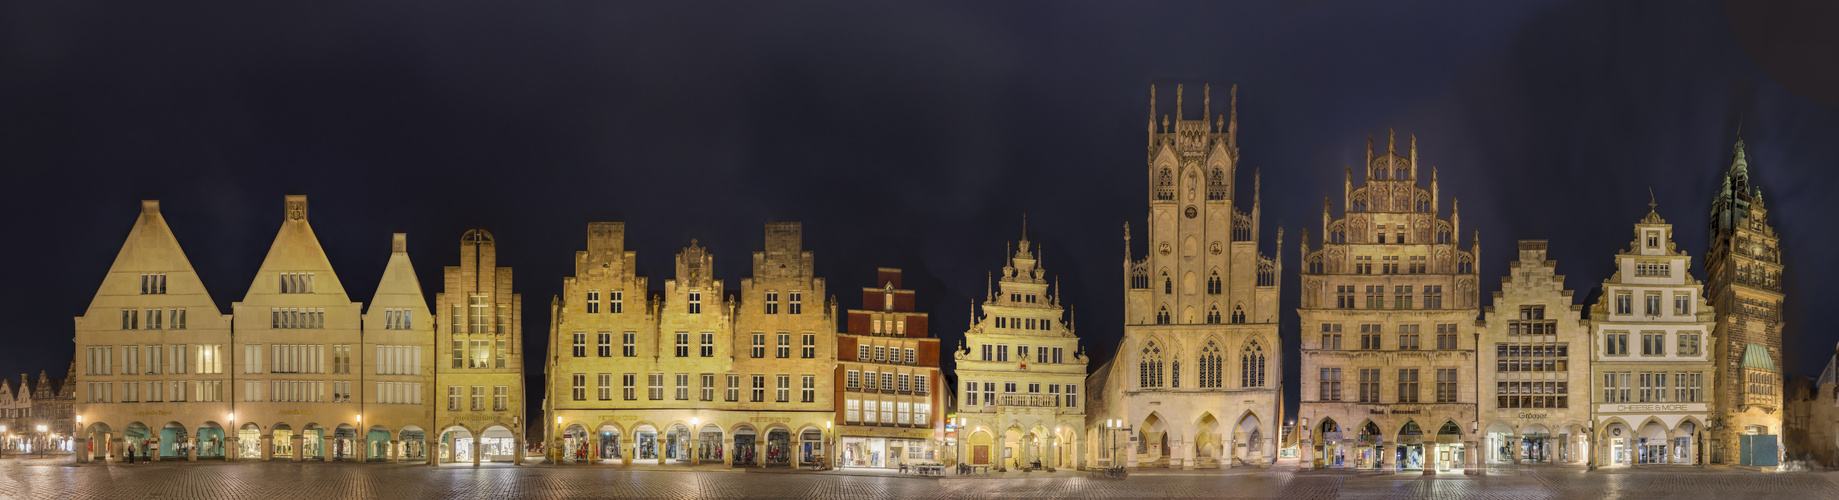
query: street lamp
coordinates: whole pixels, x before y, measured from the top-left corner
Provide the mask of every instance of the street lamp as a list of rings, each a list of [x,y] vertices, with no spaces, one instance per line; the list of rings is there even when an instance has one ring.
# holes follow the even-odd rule
[[[42,441],[45,441],[43,436],[46,431],[46,425],[37,425],[36,430],[39,436],[39,440],[41,441],[39,448],[41,459],[44,455],[44,447]]]

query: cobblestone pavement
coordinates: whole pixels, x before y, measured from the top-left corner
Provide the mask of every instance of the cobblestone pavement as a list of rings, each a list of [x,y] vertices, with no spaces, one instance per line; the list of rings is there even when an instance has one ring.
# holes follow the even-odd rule
[[[1575,469],[1501,469],[1484,476],[1445,475],[1433,477],[1317,471],[1299,472],[1285,467],[1220,471],[1142,471],[1125,480],[1094,480],[1075,474],[938,479],[804,472],[622,470],[615,468],[493,465],[484,467],[369,464],[222,463],[169,463],[125,465],[72,465],[68,459],[9,459],[0,460],[0,498],[155,498],[226,498],[277,499],[383,498],[394,500],[429,498],[675,498],[718,499],[761,498],[887,498],[910,499],[949,498],[1300,498],[1595,499],[1599,498],[1676,499],[1767,498],[1773,500],[1839,497],[1833,473],[1763,473],[1717,468],[1588,473]]]

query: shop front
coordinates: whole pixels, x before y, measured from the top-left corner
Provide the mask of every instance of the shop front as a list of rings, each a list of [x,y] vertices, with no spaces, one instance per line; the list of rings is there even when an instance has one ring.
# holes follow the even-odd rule
[[[859,437],[847,436],[842,438],[841,445],[841,453],[839,465],[846,468],[886,468],[886,438],[874,437]]]
[[[735,432],[734,441],[734,453],[732,464],[736,466],[755,466],[757,437],[755,430],[750,427],[740,427]]]

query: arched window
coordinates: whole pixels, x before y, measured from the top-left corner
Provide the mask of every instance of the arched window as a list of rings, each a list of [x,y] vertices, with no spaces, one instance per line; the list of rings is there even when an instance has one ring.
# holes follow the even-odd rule
[[[1397,169],[1394,175],[1394,180],[1405,180],[1409,179],[1409,174],[1406,168],[1401,167]]]
[[[1179,388],[1180,386],[1179,379],[1180,381],[1180,369],[1179,360],[1177,359],[1172,361],[1169,373],[1170,377],[1170,388]]]
[[[1241,358],[1241,386],[1249,388],[1254,387],[1263,387],[1265,383],[1265,354],[1257,341],[1253,340],[1242,349]]]
[[[1218,295],[1223,292],[1222,280],[1217,270],[1214,270],[1208,280],[1208,294]]]
[[[1469,260],[1465,259],[1460,261],[1458,267],[1458,274],[1472,274],[1472,264]]]
[[[1234,311],[1231,314],[1231,323],[1236,324],[1242,324],[1246,322],[1246,315],[1241,305],[1235,305]]]
[[[1156,316],[1156,324],[1161,325],[1165,325],[1170,324],[1170,314],[1168,311],[1166,306],[1162,306],[1159,310]]]
[[[1446,230],[1437,232],[1437,244],[1450,244],[1450,232]]]
[[[1216,305],[1210,308],[1206,318],[1206,324],[1219,324],[1221,320],[1221,315]]]
[[[1164,294],[1173,294],[1172,279],[1165,270],[1163,274],[1165,281]]]
[[[1374,171],[1374,180],[1387,180],[1389,170],[1384,168],[1379,168]]]
[[[1162,349],[1152,340],[1143,348],[1139,358],[1140,388],[1156,388],[1161,386],[1162,380]]]
[[[1198,359],[1200,383],[1201,388],[1221,388],[1221,358],[1216,341],[1209,340],[1206,345],[1201,351]]]

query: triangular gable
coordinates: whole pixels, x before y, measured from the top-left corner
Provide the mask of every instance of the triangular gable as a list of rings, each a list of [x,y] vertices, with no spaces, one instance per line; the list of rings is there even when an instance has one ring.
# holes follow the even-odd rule
[[[402,233],[394,233],[391,254],[367,314],[374,314],[385,308],[406,308],[411,310],[411,319],[419,323],[421,318],[432,319],[429,315],[430,311],[418,279],[406,250],[406,235]]]
[[[306,196],[290,195],[286,197],[286,210],[284,220],[268,252],[242,302],[251,302],[259,296],[271,296],[281,293],[281,273],[312,273],[311,294],[317,300],[323,300],[329,303],[345,303],[349,300],[324,251],[307,219]]]
[[[142,201],[141,212],[92,301],[86,315],[106,322],[118,317],[117,308],[150,305],[145,299],[158,295],[158,306],[179,306],[191,308],[207,308],[212,313],[219,312],[188,259],[160,212],[158,200]],[[143,293],[142,274],[164,274],[163,291],[156,282],[153,286],[158,294]],[[197,311],[199,318],[206,311]]]

